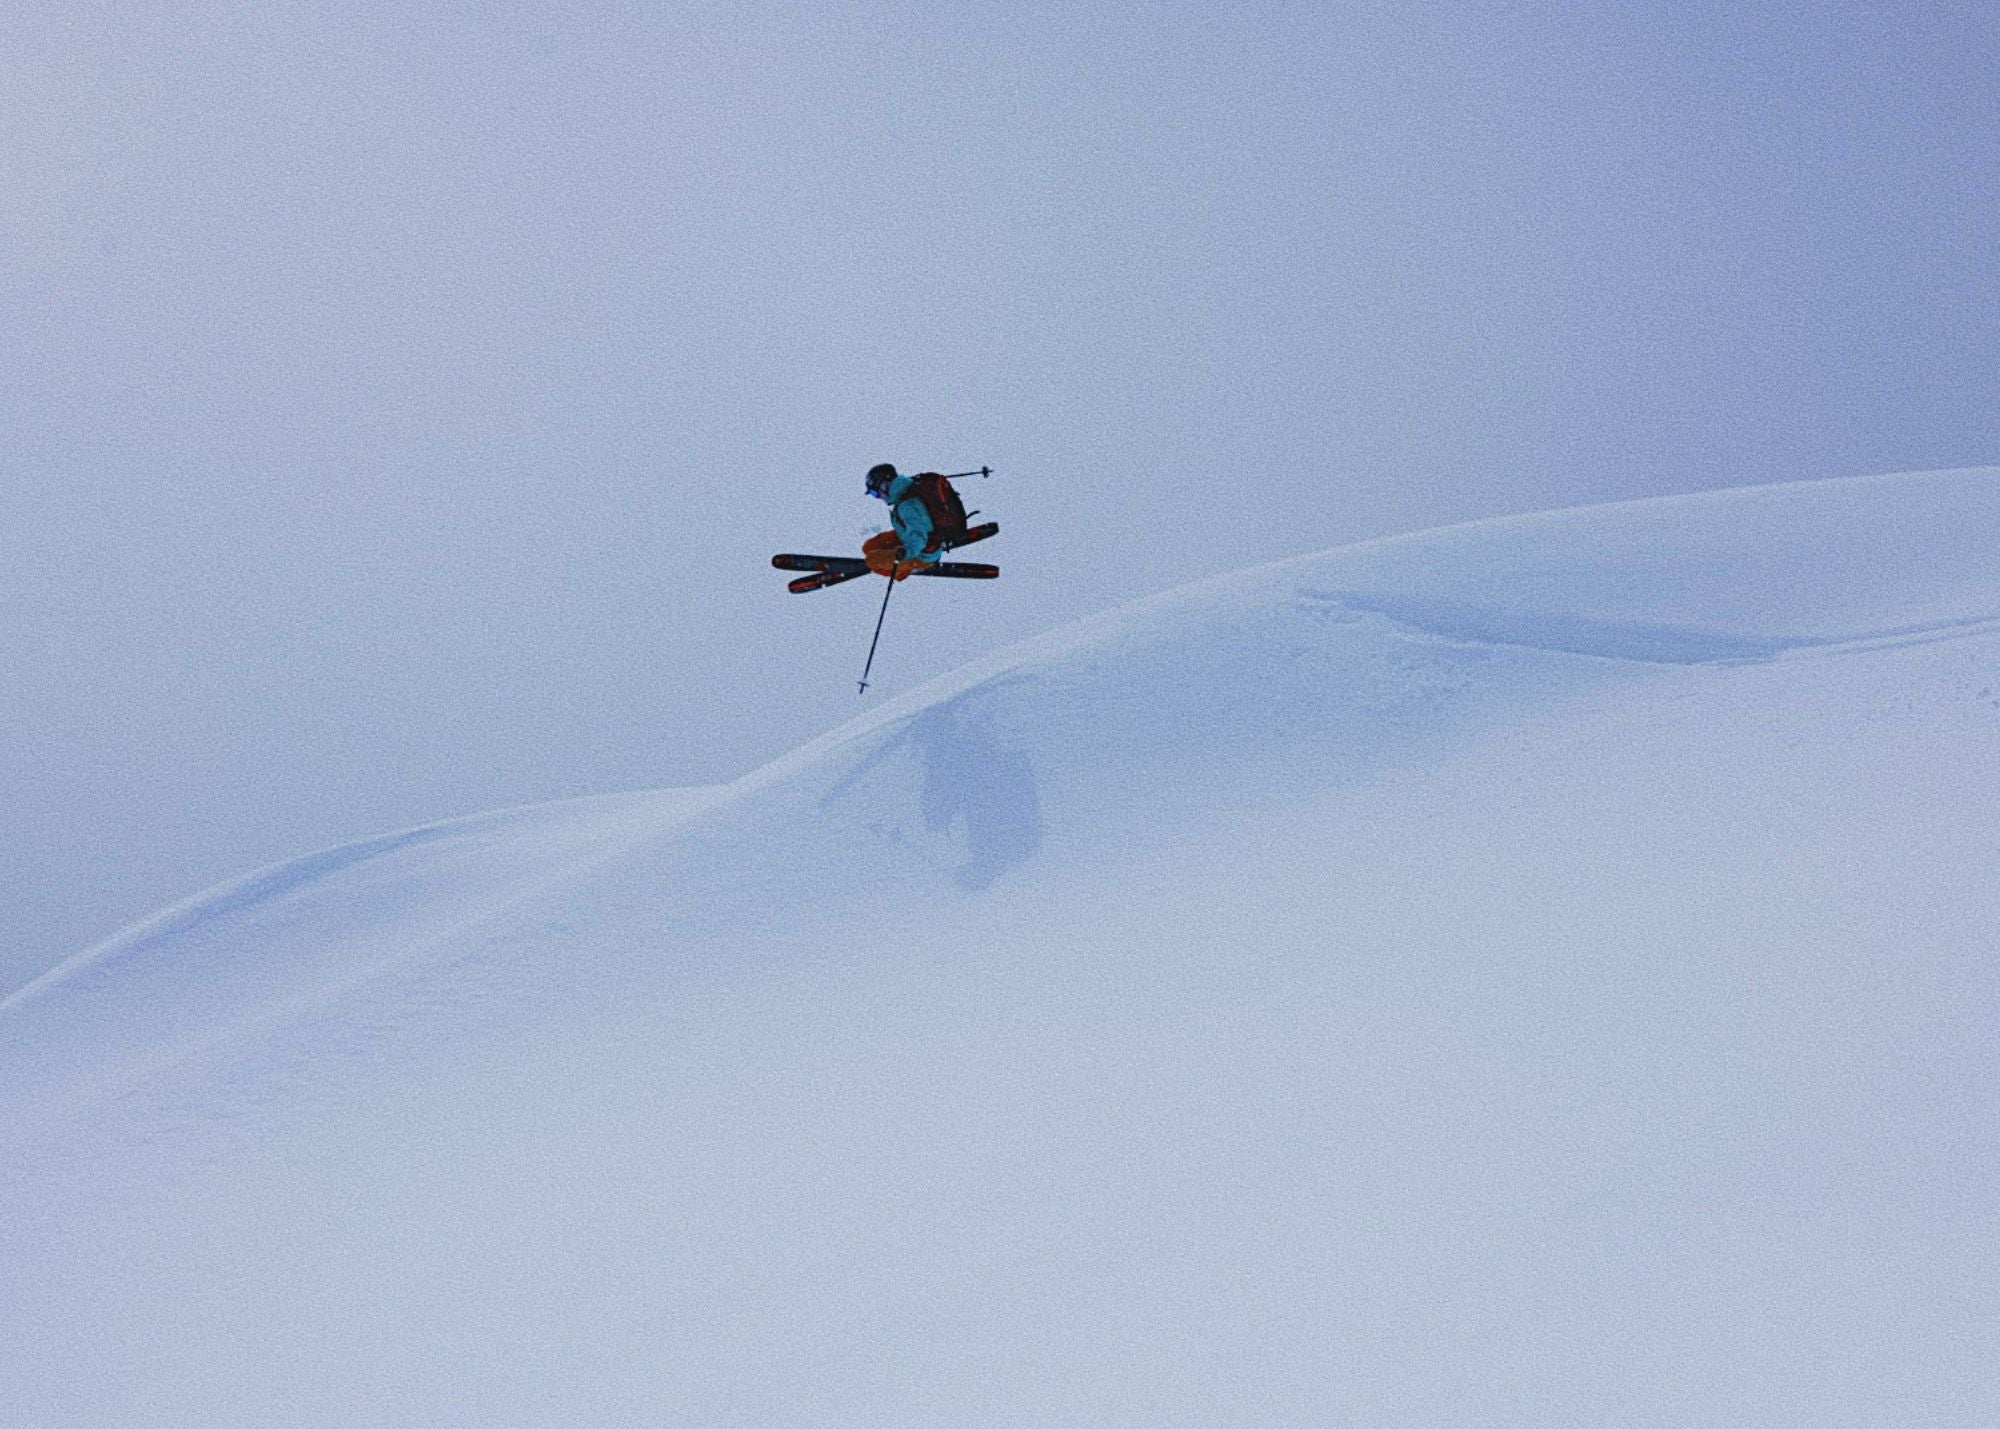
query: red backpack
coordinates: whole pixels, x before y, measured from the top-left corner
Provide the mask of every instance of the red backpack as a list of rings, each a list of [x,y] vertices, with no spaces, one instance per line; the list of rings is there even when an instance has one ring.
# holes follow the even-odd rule
[[[967,533],[967,515],[961,499],[946,477],[934,472],[918,474],[911,478],[912,485],[908,495],[921,499],[932,522],[932,534],[925,549],[934,550],[960,542]]]

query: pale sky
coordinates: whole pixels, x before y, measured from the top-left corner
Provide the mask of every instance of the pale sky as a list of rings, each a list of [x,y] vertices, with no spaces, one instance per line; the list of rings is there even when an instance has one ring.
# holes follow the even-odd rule
[[[1506,512],[1765,481],[2000,462],[1994,211],[2000,192],[2000,22],[1987,4],[914,5],[24,2],[0,11],[0,788],[12,817],[0,864],[0,992],[145,913],[254,866],[396,827],[509,804],[733,777],[849,716],[878,594],[870,582],[792,598],[766,560],[776,550],[851,552],[881,518],[861,483],[871,463],[997,470],[966,496],[1002,523],[996,584],[907,586],[892,603],[875,677],[885,695],[1014,639],[1201,575],[1381,534]]]

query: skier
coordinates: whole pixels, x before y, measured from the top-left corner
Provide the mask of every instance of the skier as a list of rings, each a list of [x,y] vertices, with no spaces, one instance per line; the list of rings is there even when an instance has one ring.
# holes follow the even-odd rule
[[[889,588],[911,574],[962,579],[993,579],[1000,573],[996,566],[943,559],[947,552],[996,536],[1000,525],[990,520],[971,527],[962,501],[951,484],[953,477],[935,472],[903,477],[889,464],[880,464],[868,472],[867,491],[891,505],[892,528],[865,541],[861,558],[785,552],[771,557],[774,568],[805,573],[787,584],[792,593],[818,591],[875,573],[891,577]],[[990,467],[955,476],[990,475]]]
[[[943,551],[966,537],[966,518],[962,501],[945,476],[927,472],[914,477],[899,474],[893,464],[881,463],[868,470],[866,481],[868,493],[889,504],[892,528],[869,538],[863,545],[863,556],[869,569],[899,582],[923,566],[935,565]]]

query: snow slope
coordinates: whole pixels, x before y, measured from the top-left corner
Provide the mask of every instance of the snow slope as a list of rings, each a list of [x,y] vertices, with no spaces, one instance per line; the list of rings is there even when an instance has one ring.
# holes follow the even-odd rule
[[[310,856],[201,896],[81,956],[0,1005],[0,1420],[33,1424],[792,1424],[1991,1425],[2000,1414],[2000,1123],[1994,809],[2000,805],[2000,471],[1979,470],[1757,488],[1480,523],[1293,560],[1160,596],[995,656],[893,702],[732,785],[508,811]]]

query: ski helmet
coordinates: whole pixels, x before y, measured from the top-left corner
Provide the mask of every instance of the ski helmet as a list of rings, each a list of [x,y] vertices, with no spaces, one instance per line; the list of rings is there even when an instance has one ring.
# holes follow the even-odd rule
[[[866,476],[866,488],[869,494],[880,497],[885,494],[889,485],[897,477],[897,471],[893,465],[886,463],[880,463],[871,468]]]

